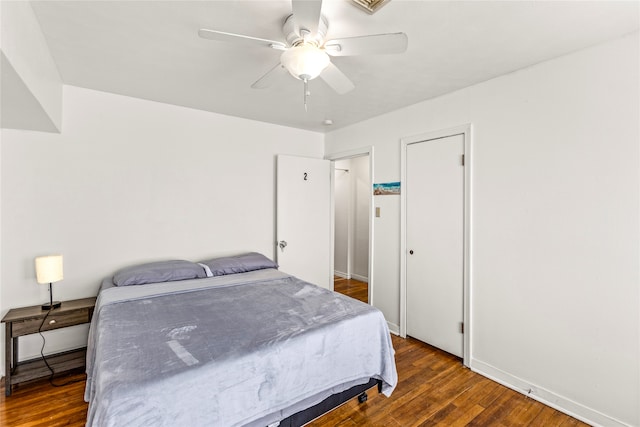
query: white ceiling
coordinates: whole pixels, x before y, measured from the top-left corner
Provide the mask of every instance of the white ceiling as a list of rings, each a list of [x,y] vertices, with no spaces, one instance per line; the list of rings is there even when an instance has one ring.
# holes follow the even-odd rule
[[[303,83],[286,74],[269,89],[251,89],[250,85],[279,61],[279,51],[257,47],[246,47],[198,38],[197,29],[206,28],[284,41],[281,29],[283,21],[291,12],[290,0],[232,1],[49,1],[31,1],[64,83],[77,86],[289,126],[324,132],[357,122],[465,87],[638,30],[639,26],[639,3],[635,1],[472,1],[466,2],[393,0],[372,16],[344,0],[324,0],[323,13],[329,20],[328,39],[400,31],[408,34],[409,46],[405,54],[331,58],[333,62],[356,84],[355,91],[338,96],[320,79],[311,80],[308,112],[303,109]],[[334,122],[330,128],[322,124],[326,118]]]

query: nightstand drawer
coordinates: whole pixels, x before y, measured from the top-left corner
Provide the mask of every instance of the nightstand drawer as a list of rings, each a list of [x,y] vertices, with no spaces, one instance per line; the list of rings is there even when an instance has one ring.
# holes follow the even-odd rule
[[[51,312],[42,325],[42,331],[45,331],[90,322],[89,309],[81,309],[60,313]],[[15,337],[35,333],[37,333],[42,321],[41,317],[12,322],[12,335]]]

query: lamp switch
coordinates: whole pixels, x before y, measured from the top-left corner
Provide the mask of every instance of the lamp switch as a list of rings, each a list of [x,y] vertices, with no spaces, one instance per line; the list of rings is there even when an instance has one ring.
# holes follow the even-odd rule
[[[381,216],[380,213],[380,207],[376,207],[375,210],[375,215],[376,217],[380,217]]]

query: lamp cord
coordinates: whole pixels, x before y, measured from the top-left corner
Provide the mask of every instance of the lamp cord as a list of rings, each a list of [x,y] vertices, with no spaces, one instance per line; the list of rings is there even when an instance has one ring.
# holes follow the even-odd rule
[[[74,383],[84,381],[84,379],[79,379],[71,380],[61,384],[57,384],[53,382],[53,380],[55,373],[53,369],[48,362],[44,354],[44,350],[46,343],[45,337],[42,333],[42,328],[47,318],[52,311],[52,307],[50,307],[44,317],[38,329],[38,333],[42,338],[42,344],[40,352],[41,357],[44,363],[48,369],[51,373],[49,377],[49,383],[54,387],[62,387]]]

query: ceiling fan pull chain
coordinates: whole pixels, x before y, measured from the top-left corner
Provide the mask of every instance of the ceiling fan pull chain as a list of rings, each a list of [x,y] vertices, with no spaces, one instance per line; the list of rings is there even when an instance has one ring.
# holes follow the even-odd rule
[[[304,104],[305,112],[309,111],[308,110],[307,105],[307,98],[310,94],[310,92],[308,90],[308,79],[306,78],[303,80],[304,84]]]

